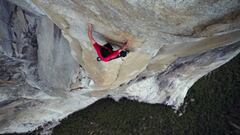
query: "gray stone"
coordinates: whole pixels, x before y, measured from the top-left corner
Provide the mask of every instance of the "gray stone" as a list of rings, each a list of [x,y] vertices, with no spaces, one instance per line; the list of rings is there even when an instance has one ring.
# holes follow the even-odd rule
[[[77,70],[78,69],[78,65],[72,56],[70,50],[67,40],[63,37],[60,29],[55,25],[46,17],[42,17],[40,22],[38,25],[38,33],[37,37],[38,43],[38,72],[41,80],[43,80],[48,86],[53,88],[56,89],[61,89],[65,90],[70,87],[72,77]]]
[[[123,97],[136,100],[140,102],[165,104],[177,109],[183,102],[188,90],[198,79],[227,62],[240,52],[240,5],[239,0],[220,0],[214,1],[192,0],[185,1],[179,0],[124,0],[120,1],[104,0],[67,0],[25,0],[19,1],[7,0],[15,4],[10,4],[3,0],[0,3],[0,35],[1,41],[0,52],[0,133],[7,133],[31,131],[49,121],[56,123],[70,114],[91,104],[104,97],[109,96],[117,100]],[[92,23],[94,27],[94,37],[101,44],[108,42],[129,42],[129,53],[127,57],[121,58],[105,63],[96,61],[96,53],[87,36],[87,23]]]

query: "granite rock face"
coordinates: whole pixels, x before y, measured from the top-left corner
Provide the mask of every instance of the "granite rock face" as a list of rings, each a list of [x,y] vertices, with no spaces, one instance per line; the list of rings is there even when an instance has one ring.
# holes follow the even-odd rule
[[[87,106],[104,97],[109,96],[117,100],[123,97],[149,103],[162,103],[177,108],[182,104],[189,88],[200,78],[230,60],[240,52],[240,2],[236,0],[220,0],[214,1],[192,0],[185,1],[179,0],[125,0],[121,1],[115,0],[95,0],[91,1],[85,0],[24,0],[20,1],[8,0],[1,0],[0,5],[1,10],[0,17],[0,91],[0,133],[23,132],[30,131],[50,121],[55,122],[78,110]],[[94,37],[100,44],[129,41],[129,52],[127,57],[117,59],[107,63],[95,61],[97,56],[87,36],[87,22],[94,24]]]

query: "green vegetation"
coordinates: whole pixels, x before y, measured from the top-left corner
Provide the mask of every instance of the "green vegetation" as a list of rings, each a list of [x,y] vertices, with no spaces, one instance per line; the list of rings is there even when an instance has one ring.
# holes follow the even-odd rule
[[[210,135],[240,134],[240,69],[240,55],[239,55],[225,65],[212,72],[208,75],[200,79],[189,91],[184,104],[178,112],[176,113],[169,107],[157,104],[155,105],[151,105],[125,99],[120,100],[120,102],[115,102],[110,99],[104,99],[99,101],[83,110],[80,111],[73,114],[61,122],[62,124],[53,129],[53,135],[166,135],[174,134],[179,135],[191,134]],[[184,114],[180,116],[182,112]]]

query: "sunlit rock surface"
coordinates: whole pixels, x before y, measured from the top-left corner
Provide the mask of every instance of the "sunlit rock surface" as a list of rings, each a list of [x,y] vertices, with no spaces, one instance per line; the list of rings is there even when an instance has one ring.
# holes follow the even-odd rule
[[[109,96],[117,100],[123,97],[149,103],[163,103],[178,108],[183,102],[189,88],[200,78],[228,61],[240,52],[240,2],[236,0],[223,0],[213,1],[191,0],[186,1],[176,0],[125,0],[121,1],[115,0],[96,0],[92,1],[86,0],[24,0],[20,1],[10,0],[0,0],[0,65],[0,133],[13,132],[24,132],[32,130],[50,121],[57,121],[76,111],[85,107],[104,97]],[[128,39],[130,52],[127,57],[114,60],[107,63],[95,61],[97,56],[87,36],[87,22],[94,24],[94,36],[99,43],[103,44],[107,42],[119,41],[124,42]]]

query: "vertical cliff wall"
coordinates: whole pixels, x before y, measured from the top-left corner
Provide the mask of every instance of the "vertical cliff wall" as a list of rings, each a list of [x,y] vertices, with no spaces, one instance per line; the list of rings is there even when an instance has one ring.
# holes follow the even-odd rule
[[[138,1],[132,0],[125,1],[109,0],[96,0],[92,1],[84,0],[25,0],[21,1],[3,0],[0,4],[1,11],[0,16],[0,53],[1,72],[0,81],[0,133],[11,132],[25,132],[36,128],[49,121],[58,121],[73,112],[83,108],[104,97],[109,96],[117,100],[123,97],[149,103],[163,103],[178,108],[183,102],[189,88],[200,78],[228,61],[240,52],[240,4],[238,0],[228,0],[208,1],[192,0],[188,1],[142,0]],[[116,41],[120,42],[129,41],[129,48],[130,52],[127,57],[117,59],[107,63],[95,61],[97,56],[87,36],[87,22],[94,24],[94,36],[100,44]]]

